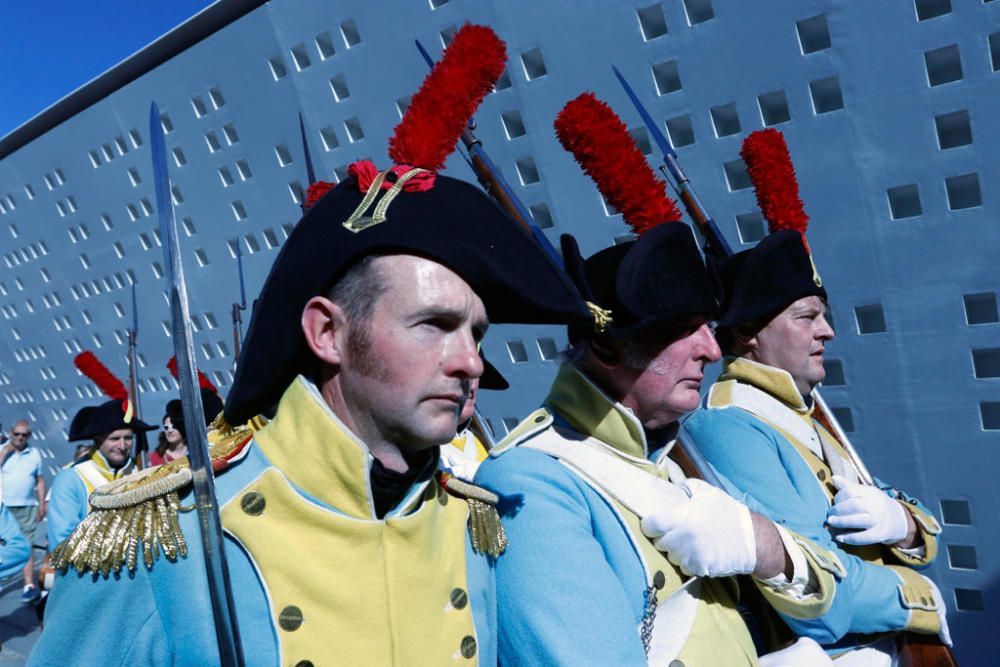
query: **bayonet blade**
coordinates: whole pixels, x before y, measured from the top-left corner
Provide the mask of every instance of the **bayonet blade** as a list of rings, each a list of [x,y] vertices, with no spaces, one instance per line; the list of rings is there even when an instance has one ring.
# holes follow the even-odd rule
[[[203,410],[194,360],[193,338],[187,294],[172,202],[164,136],[158,106],[153,102],[150,111],[150,140],[159,226],[163,244],[169,288],[173,337],[184,420],[193,427],[186,431],[195,496],[204,551],[205,561],[221,664],[228,666],[244,665],[228,571],[209,455],[206,431],[196,426],[204,423]]]
[[[676,153],[651,116],[639,100],[636,94],[615,65],[611,65],[613,70],[629,99],[638,112],[644,124],[661,152],[676,158]]]

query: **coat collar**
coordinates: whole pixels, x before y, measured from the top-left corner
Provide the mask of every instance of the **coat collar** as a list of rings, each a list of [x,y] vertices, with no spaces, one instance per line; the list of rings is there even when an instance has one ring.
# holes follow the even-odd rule
[[[646,459],[648,455],[648,446],[644,429],[634,413],[628,408],[610,398],[576,367],[566,362],[561,367],[544,404],[559,414],[577,430],[597,439],[630,456]]]
[[[294,486],[318,501],[354,518],[372,520],[376,518],[370,478],[373,458],[368,448],[331,410],[314,384],[300,375],[291,383],[282,396],[274,419],[255,434],[255,441],[271,464],[280,470]],[[414,485],[396,508],[389,512],[387,517],[406,513],[419,502],[430,480],[424,479]]]
[[[732,380],[751,385],[777,399],[800,414],[811,417],[813,405],[807,405],[795,384],[793,378],[787,371],[744,358],[736,357],[727,357],[723,366],[723,373],[719,376],[719,381]]]

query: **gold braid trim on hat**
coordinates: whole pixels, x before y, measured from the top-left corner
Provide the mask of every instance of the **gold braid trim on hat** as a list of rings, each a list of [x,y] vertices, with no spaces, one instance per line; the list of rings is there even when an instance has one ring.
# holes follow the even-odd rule
[[[813,273],[813,280],[814,284],[818,287],[822,287],[823,283],[822,279],[819,273],[811,253],[808,254]]]
[[[380,200],[376,206],[372,216],[363,215],[377,198],[381,188],[390,170],[385,170],[379,173],[373,181],[362,200],[348,219],[344,221],[343,226],[349,230],[356,233],[370,227],[386,221],[386,215],[388,207],[410,179],[417,175],[429,171],[418,167],[414,167],[402,175],[398,179]]]
[[[484,553],[495,558],[501,555],[506,549],[508,541],[497,507],[499,496],[483,488],[443,472],[440,476],[441,484],[445,491],[462,499],[468,504],[469,510],[468,524],[471,544],[475,553]]]
[[[602,308],[593,302],[587,301],[586,305],[594,321],[594,329],[595,333],[601,334],[606,332],[609,325],[613,323],[612,311],[607,309]]]
[[[195,507],[181,505],[180,494],[191,483],[193,475],[188,458],[182,457],[162,465],[149,468],[121,478],[96,489],[89,497],[91,511],[69,537],[52,551],[53,566],[59,571],[71,566],[80,573],[91,572],[107,577],[124,566],[134,573],[138,563],[138,552],[141,544],[143,563],[148,570],[163,555],[171,562],[187,555],[188,547],[178,521],[178,513],[190,511]],[[212,462],[226,461],[245,445],[250,435],[260,427],[262,418],[255,418],[246,425],[234,428],[228,425],[221,414],[212,423],[210,458]]]

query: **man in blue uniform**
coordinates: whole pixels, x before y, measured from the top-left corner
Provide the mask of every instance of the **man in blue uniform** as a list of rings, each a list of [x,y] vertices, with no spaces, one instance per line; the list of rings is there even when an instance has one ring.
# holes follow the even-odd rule
[[[678,418],[697,407],[704,366],[720,357],[709,323],[717,307],[711,281],[689,227],[680,222],[663,222],[632,241],[605,249],[584,261],[571,237],[563,238],[563,256],[596,321],[592,327],[570,327],[571,349],[542,407],[518,426],[480,468],[475,481],[505,498],[505,525],[511,540],[507,555],[496,563],[501,663],[506,664],[685,665],[757,665],[759,655],[736,605],[730,575],[751,573],[764,598],[784,615],[812,619],[828,609],[841,570],[831,555],[770,522],[701,480],[688,479],[671,457]],[[783,655],[768,657],[764,664],[821,664],[828,662],[819,647],[807,640]]]
[[[68,537],[90,511],[88,497],[97,488],[133,473],[133,436],[138,431],[148,431],[156,428],[128,415],[128,403],[113,399],[98,406],[86,408],[75,417],[70,429],[70,441],[92,440],[91,452],[60,471],[53,480],[49,504],[48,527],[48,542],[50,551]]]
[[[813,416],[815,405],[810,392],[824,379],[823,353],[834,333],[826,319],[826,294],[801,233],[793,229],[773,232],[754,248],[732,256],[721,269],[727,296],[719,336],[727,356],[723,373],[706,398],[705,408],[688,417],[682,428],[726,481],[733,496],[756,501],[770,518],[835,552],[848,571],[829,612],[820,621],[789,621],[795,631],[818,640],[836,655],[850,653],[851,664],[889,665],[895,652],[893,632],[905,630],[939,635],[950,644],[942,598],[934,583],[913,570],[930,564],[937,552],[937,535],[941,529],[932,515],[921,504],[878,480],[874,486],[864,485],[846,449]]]
[[[352,166],[351,175],[308,210],[285,244],[258,299],[212,451],[218,499],[244,656],[254,664],[351,664],[396,665],[496,664],[495,597],[490,561],[502,557],[505,539],[489,493],[455,480],[440,481],[436,474],[438,445],[453,438],[470,383],[484,371],[477,348],[490,322],[566,322],[582,308],[572,286],[537,246],[472,185],[419,169],[398,167],[380,173],[369,163]],[[190,502],[190,472],[183,458],[140,474],[139,482],[124,482],[94,496],[95,511],[55,559],[73,566],[57,581],[33,664],[66,664],[66,655],[86,664],[216,664],[218,656],[195,513],[176,510]],[[135,512],[149,517],[156,534],[131,554],[124,548],[107,555],[95,535]],[[100,621],[105,613],[115,629],[110,636]],[[90,570],[115,574],[95,582]],[[170,562],[152,560],[162,550]]]

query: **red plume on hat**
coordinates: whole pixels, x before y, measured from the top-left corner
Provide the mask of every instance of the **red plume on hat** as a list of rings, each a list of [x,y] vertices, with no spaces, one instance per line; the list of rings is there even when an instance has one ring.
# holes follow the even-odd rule
[[[655,174],[629,133],[627,127],[608,105],[588,91],[567,103],[555,120],[556,133],[563,147],[572,154],[587,175],[593,179],[604,198],[622,214],[626,223],[639,235],[661,223],[681,220],[681,214],[675,202],[665,193],[664,184]]]
[[[746,165],[749,176],[754,186],[759,207],[763,216],[768,221],[769,233],[787,229],[800,232],[808,252],[808,245],[805,241],[805,233],[809,220],[800,197],[796,175],[784,137],[778,130],[770,128],[750,133],[742,144],[741,155]]]
[[[415,166],[436,172],[444,167],[445,160],[452,151],[474,112],[502,74],[505,66],[506,54],[504,42],[488,27],[466,24],[457,33],[418,91],[414,94],[407,110],[389,142],[389,156],[395,163]]]
[[[86,376],[93,381],[102,392],[112,399],[124,401],[128,399],[128,392],[124,384],[90,351],[83,351],[74,358],[74,365]]]
[[[198,369],[198,374],[199,388],[204,389],[208,389],[218,395],[218,390],[210,380]],[[176,356],[172,356],[166,365],[167,368],[171,374],[175,379],[179,379]]]

